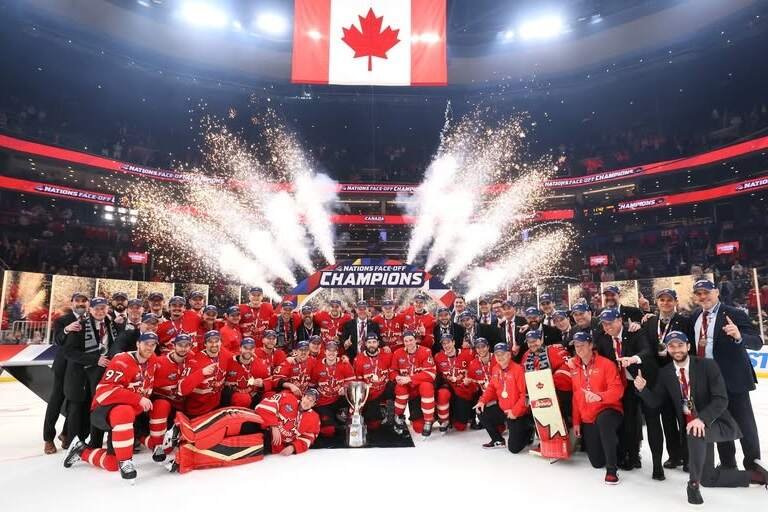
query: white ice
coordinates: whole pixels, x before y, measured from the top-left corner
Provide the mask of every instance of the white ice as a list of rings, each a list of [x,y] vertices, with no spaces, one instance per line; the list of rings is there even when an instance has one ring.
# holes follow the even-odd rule
[[[488,438],[484,431],[441,434],[436,432],[426,440],[415,434],[416,448],[386,449],[327,449],[289,457],[267,456],[263,461],[238,467],[197,471],[181,475],[168,473],[153,461],[146,450],[136,455],[138,478],[135,487],[122,482],[118,473],[111,473],[80,462],[68,470],[62,467],[63,450],[53,455],[43,455],[41,433],[45,403],[17,382],[0,383],[0,511],[20,511],[112,512],[126,510],[146,512],[265,510],[305,511],[352,510],[454,511],[459,510],[582,510],[659,511],[690,510],[685,497],[686,474],[679,470],[666,470],[667,481],[658,482],[651,480],[650,452],[644,444],[642,469],[620,473],[621,482],[617,487],[603,484],[604,471],[592,469],[583,453],[555,464],[525,453],[514,455],[505,450],[484,450],[480,446]],[[761,510],[768,504],[768,490],[753,485],[747,489],[702,489],[706,510]],[[763,444],[763,460],[768,460],[768,382],[762,379],[760,389],[751,395]]]

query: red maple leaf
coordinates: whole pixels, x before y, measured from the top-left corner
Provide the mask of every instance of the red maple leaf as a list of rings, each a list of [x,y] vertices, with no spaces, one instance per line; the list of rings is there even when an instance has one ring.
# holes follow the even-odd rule
[[[365,18],[358,16],[362,31],[352,24],[349,28],[342,28],[345,36],[341,39],[355,51],[354,58],[364,57],[368,56],[368,71],[372,71],[372,57],[376,57],[387,59],[387,52],[400,41],[398,38],[399,29],[394,30],[389,26],[382,32],[383,17],[376,17],[372,8],[370,8]]]

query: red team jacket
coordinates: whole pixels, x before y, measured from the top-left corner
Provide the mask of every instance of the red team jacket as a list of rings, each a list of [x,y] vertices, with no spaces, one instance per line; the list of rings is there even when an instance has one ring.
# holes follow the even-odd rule
[[[585,423],[594,423],[599,413],[608,408],[623,412],[622,399],[624,392],[624,387],[616,363],[595,353],[589,365],[583,365],[580,359],[576,359],[577,368],[571,371],[573,390],[572,406],[573,424],[575,426]],[[601,400],[597,402],[587,403],[583,392],[584,388],[601,396]]]
[[[179,384],[182,378],[188,375],[190,369],[189,362],[191,355],[184,359],[181,363],[176,363],[171,357],[171,353],[161,355],[157,359],[158,366],[155,373],[153,394],[153,398],[163,398],[171,402],[174,408],[178,410],[183,410],[184,401]]]
[[[369,396],[369,400],[377,399],[385,390],[386,386],[389,381],[389,375],[392,364],[392,353],[379,350],[377,355],[373,356],[368,355],[366,352],[358,353],[354,361],[354,368],[356,377],[370,386]]]
[[[528,413],[528,407],[526,403],[526,388],[523,367],[511,360],[506,370],[497,365],[493,368],[490,380],[486,389],[483,393],[479,401],[485,404],[492,401],[497,401],[499,406],[502,411],[510,411],[518,418]]]
[[[100,406],[105,406],[123,404],[132,406],[136,415],[140,414],[144,411],[139,405],[140,399],[144,397],[148,398],[152,392],[157,364],[157,360],[154,356],[141,365],[138,361],[136,352],[127,352],[114,355],[96,387],[91,405],[91,411]]]
[[[314,314],[314,322],[320,325],[321,336],[324,342],[334,339],[338,340],[338,336],[340,333],[342,326],[348,321],[352,319],[351,315],[344,313],[336,318],[332,317],[329,311],[321,311]]]
[[[571,375],[571,371],[567,364],[569,358],[569,354],[563,346],[559,344],[545,346],[546,349],[550,367],[552,371],[555,388],[562,391],[571,391],[572,387]],[[526,350],[522,357],[521,363],[524,367],[530,351]]]
[[[228,367],[225,379],[225,385],[232,387],[236,392],[247,393],[252,395],[258,392],[264,392],[271,391],[272,383],[269,371],[267,367],[262,360],[254,356],[251,360],[246,363],[242,362],[240,354],[232,357]],[[251,378],[256,379],[263,379],[264,383],[262,387],[253,386],[248,383]]]
[[[458,396],[467,400],[471,400],[474,396],[478,389],[477,385],[473,382],[467,385],[463,383],[463,379],[468,376],[469,367],[474,359],[473,355],[469,349],[457,349],[455,357],[449,357],[442,351],[434,356],[437,369],[442,378],[443,385],[448,387]],[[452,378],[456,382],[451,382]]]
[[[346,384],[354,379],[354,371],[350,363],[339,359],[334,365],[330,366],[323,359],[318,361],[313,367],[310,374],[310,381],[317,386],[320,396],[317,402],[318,406],[330,405],[341,397],[339,392]]]
[[[434,382],[436,377],[436,366],[430,349],[422,346],[417,346],[416,351],[412,354],[408,354],[404,348],[399,349],[393,353],[390,372],[390,379],[394,380],[396,376],[410,376],[412,384],[419,384],[425,382]]]
[[[371,320],[379,325],[381,334],[381,347],[385,346],[390,348],[392,352],[403,346],[404,318],[402,315],[396,314],[390,319],[386,319],[382,314],[378,314]]]
[[[255,408],[255,412],[259,414],[263,420],[262,424],[263,428],[277,427],[282,436],[282,445],[273,448],[273,452],[278,452],[289,445],[293,446],[296,454],[307,451],[318,436],[320,429],[320,417],[315,411],[301,411],[299,405],[299,399],[287,390],[261,401]]]
[[[217,356],[212,357],[205,351],[195,354],[189,362],[190,369],[188,375],[182,378],[180,385],[181,394],[187,397],[185,404],[185,410],[189,416],[197,416],[211,411],[218,407],[221,401],[221,393],[232,356],[229,352],[222,350]],[[211,376],[203,376],[203,368],[213,363],[217,363],[217,367]]]
[[[493,370],[497,364],[497,363],[493,355],[490,355],[489,362],[484,364],[476,355],[468,367],[468,375],[479,387],[481,391],[485,391],[488,385]]]
[[[421,313],[416,313],[415,308],[411,306],[401,313],[403,321],[404,330],[409,330],[415,332],[419,332],[423,326],[424,335],[417,334],[416,338],[419,344],[432,350],[434,339],[433,329],[436,321],[434,317],[431,313],[425,311]]]
[[[274,310],[272,304],[268,302],[264,302],[258,307],[254,307],[249,304],[239,304],[241,318],[240,319],[240,327],[242,336],[254,338],[257,347],[262,347],[263,332],[268,329],[272,318],[274,315]]]

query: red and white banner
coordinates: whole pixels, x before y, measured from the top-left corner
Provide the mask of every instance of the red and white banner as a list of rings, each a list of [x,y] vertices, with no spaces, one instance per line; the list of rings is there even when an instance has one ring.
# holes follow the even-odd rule
[[[739,252],[740,246],[740,242],[736,241],[720,243],[716,244],[716,255],[733,254]]]
[[[604,266],[609,264],[609,255],[594,255],[589,257],[589,263],[591,267]]]
[[[12,190],[20,192],[59,198],[68,199],[106,205],[115,205],[116,199],[113,194],[89,191],[70,187],[18,179],[5,176],[0,176],[0,188]]]
[[[446,0],[295,0],[294,30],[292,64],[292,82],[296,83],[349,85],[418,86],[447,86],[446,19]]]
[[[148,264],[148,252],[128,252],[127,255],[132,264]]]

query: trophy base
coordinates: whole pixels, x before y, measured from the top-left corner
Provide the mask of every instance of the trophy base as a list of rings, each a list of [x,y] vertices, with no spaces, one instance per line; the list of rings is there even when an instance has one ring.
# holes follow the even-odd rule
[[[346,427],[346,445],[350,448],[359,448],[367,446],[367,427],[364,425],[350,425]]]

